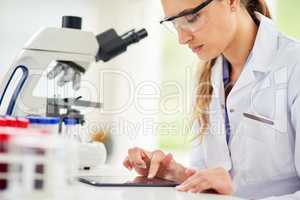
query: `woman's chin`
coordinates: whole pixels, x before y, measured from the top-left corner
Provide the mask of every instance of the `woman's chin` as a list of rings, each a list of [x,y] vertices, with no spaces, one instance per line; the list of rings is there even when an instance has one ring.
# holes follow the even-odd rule
[[[211,60],[219,56],[217,55],[206,54],[205,52],[197,52],[196,54],[199,59],[204,62],[210,61]]]
[[[199,59],[204,62],[208,61],[212,59],[213,59],[213,57],[205,55],[205,54],[198,53],[196,54]]]

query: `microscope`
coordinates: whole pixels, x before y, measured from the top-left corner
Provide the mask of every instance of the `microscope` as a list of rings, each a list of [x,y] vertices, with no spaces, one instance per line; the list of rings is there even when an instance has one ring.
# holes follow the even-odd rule
[[[46,95],[41,97],[34,95],[34,90],[41,78],[43,71],[47,73],[46,83],[51,79],[55,86],[63,86],[70,82],[74,91],[80,89],[81,76],[86,72],[92,63],[100,61],[107,62],[125,52],[129,46],[140,41],[148,36],[147,31],[143,29],[139,31],[132,30],[120,36],[117,33],[114,29],[110,29],[98,35],[81,30],[82,22],[81,17],[69,16],[62,17],[62,28],[45,28],[37,32],[28,42],[17,57],[6,75],[0,86],[0,115],[17,116],[21,116],[25,117],[31,115],[53,117],[59,117],[60,121],[59,130],[62,131],[62,123],[65,118],[77,119],[79,123],[83,125],[85,121],[84,116],[79,110],[73,107],[87,107],[100,108],[102,103],[81,100],[81,97],[67,98]],[[105,162],[106,156],[106,149],[102,143],[88,142],[86,143],[81,143],[79,149],[79,168],[89,169]]]
[[[82,22],[81,17],[69,16],[62,17],[62,28],[45,28],[37,32],[27,43],[13,63],[0,86],[0,115],[28,116],[27,115],[57,116],[62,119],[68,117],[77,118],[84,124],[84,116],[72,106],[101,108],[100,102],[91,102],[80,100],[81,97],[71,98],[43,97],[34,96],[33,91],[41,77],[41,72],[43,72],[52,66],[52,70],[48,72],[47,77],[50,81],[61,75],[56,85],[61,86],[71,82],[74,90],[78,90],[80,87],[81,76],[87,71],[91,63],[101,61],[107,62],[126,51],[128,46],[137,43],[148,35],[145,29],[138,31],[132,30],[120,36],[119,36],[113,28],[98,35],[81,30]],[[61,112],[63,108],[65,112]]]

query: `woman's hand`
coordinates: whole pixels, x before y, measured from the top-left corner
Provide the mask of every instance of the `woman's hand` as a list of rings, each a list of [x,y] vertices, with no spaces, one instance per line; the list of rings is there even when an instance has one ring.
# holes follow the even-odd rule
[[[190,177],[185,180],[182,184],[176,187],[177,190],[187,192],[191,192],[195,193],[204,192],[209,190],[213,190],[217,192],[218,193],[226,195],[232,195],[234,191],[233,184],[230,176],[228,172],[224,169],[220,167],[220,168],[209,169],[198,171],[191,169],[187,169],[185,173]]]
[[[179,164],[174,161],[172,154],[166,154],[159,150],[154,151],[152,152],[146,151],[140,148],[136,147],[128,150],[128,155],[124,160],[123,164],[126,168],[130,170],[134,169],[138,174],[148,178],[152,178],[156,177],[168,180],[176,181],[181,182],[187,178],[185,172],[186,168]]]

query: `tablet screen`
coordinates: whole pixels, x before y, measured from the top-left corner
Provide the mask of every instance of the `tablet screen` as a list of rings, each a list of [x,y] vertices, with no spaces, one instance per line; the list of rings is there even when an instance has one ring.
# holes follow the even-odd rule
[[[109,176],[82,176],[78,178],[79,181],[84,183],[96,186],[100,186],[106,187],[104,186],[111,187],[115,186],[118,187],[126,186],[128,187],[132,186],[137,187],[174,187],[178,185],[179,185],[179,183],[162,179],[157,178],[151,179],[146,178],[148,177],[137,177],[133,178],[129,177]]]

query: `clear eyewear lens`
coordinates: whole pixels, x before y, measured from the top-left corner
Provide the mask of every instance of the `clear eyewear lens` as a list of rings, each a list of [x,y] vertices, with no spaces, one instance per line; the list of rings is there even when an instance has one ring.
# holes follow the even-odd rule
[[[190,32],[194,32],[198,31],[202,23],[201,21],[202,21],[197,14],[192,14],[194,15],[190,15],[183,17],[181,17],[176,19],[171,22],[164,22],[165,27],[171,32],[173,33],[177,33],[179,28],[180,29]]]
[[[178,27],[182,28],[184,30],[191,32],[195,32],[200,29],[201,24],[201,20],[200,20],[198,15],[196,14],[191,14],[193,15],[189,15],[181,18],[177,23],[178,23]]]
[[[176,26],[173,21],[167,21],[163,23],[163,25],[168,31],[169,32],[173,34],[176,34],[177,33]]]

